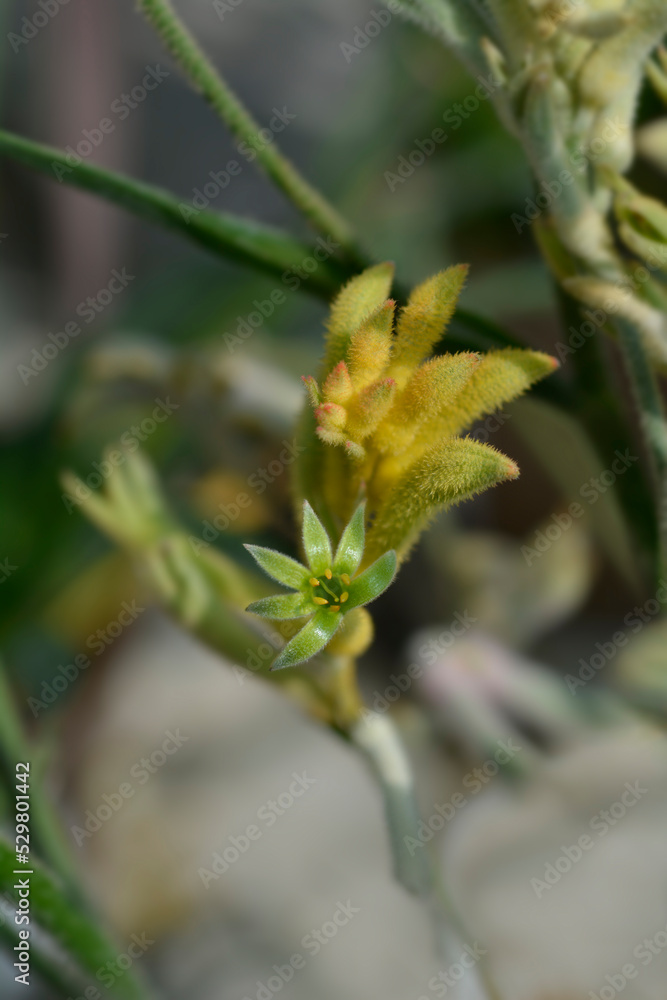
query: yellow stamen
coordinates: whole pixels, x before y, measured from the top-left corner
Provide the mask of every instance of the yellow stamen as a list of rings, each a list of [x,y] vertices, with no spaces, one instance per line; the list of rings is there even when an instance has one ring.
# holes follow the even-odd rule
[[[336,612],[340,610],[340,606],[338,605],[334,605],[330,607],[330,609],[332,612]]]
[[[326,605],[328,604],[328,600],[321,597],[313,597],[314,604],[315,603],[319,605]]]
[[[325,575],[328,580],[331,580],[332,578],[332,573],[331,569],[326,569],[325,571]]]
[[[320,585],[320,581],[317,579],[313,577],[311,577],[309,581],[310,585],[314,587]]]
[[[341,577],[340,577],[342,581],[345,585],[349,585],[351,581],[350,582],[350,578],[348,574],[341,574]]]
[[[346,602],[347,601],[349,597],[349,592],[345,592],[341,594],[340,598],[340,602],[341,604]]]

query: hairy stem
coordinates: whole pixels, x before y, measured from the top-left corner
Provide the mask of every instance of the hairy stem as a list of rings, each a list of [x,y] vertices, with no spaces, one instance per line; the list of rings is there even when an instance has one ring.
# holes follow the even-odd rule
[[[362,252],[350,226],[330,203],[304,179],[295,167],[279,150],[275,142],[264,143],[258,134],[261,128],[213,65],[177,14],[169,0],[139,0],[139,9],[160,36],[165,46],[197,91],[199,91],[239,141],[250,145],[256,152],[258,161],[276,185],[316,230],[338,242],[349,260],[361,269],[369,263],[367,256]]]

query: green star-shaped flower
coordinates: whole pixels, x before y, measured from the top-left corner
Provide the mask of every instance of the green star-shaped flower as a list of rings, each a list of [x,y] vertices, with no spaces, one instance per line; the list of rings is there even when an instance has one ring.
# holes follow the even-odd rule
[[[263,570],[271,577],[296,592],[268,597],[248,605],[247,611],[275,620],[309,618],[308,622],[286,645],[272,666],[273,670],[297,665],[309,659],[325,647],[339,627],[346,613],[375,599],[392,583],[396,570],[396,554],[393,550],[386,552],[364,571],[355,576],[362,559],[365,543],[365,502],[359,505],[343,532],[334,556],[327,532],[308,502],[303,503],[303,545],[308,563],[308,567],[273,549],[249,545],[245,546]]]

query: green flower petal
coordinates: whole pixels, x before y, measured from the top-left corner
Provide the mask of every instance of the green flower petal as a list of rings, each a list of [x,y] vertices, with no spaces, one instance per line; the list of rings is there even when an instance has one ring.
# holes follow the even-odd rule
[[[285,646],[270,669],[275,670],[294,666],[307,660],[323,649],[332,637],[341,623],[343,615],[324,608],[315,613],[313,617]]]
[[[303,510],[303,544],[311,569],[316,576],[332,566],[332,550],[328,534],[310,505],[308,501],[304,501]]]
[[[335,554],[333,571],[340,574],[345,573],[351,576],[356,572],[362,559],[365,543],[365,502],[362,502],[357,508],[344,530]]]
[[[250,604],[245,610],[267,618],[278,620],[284,620],[302,617],[312,614],[314,610],[313,605],[306,601],[305,597],[300,593],[276,595],[267,597]]]
[[[390,550],[377,559],[374,563],[356,578],[352,580],[348,588],[349,598],[344,606],[346,611],[366,604],[378,597],[392,582],[395,575],[397,563],[396,552]]]
[[[249,551],[258,564],[267,574],[280,583],[294,589],[300,589],[308,579],[310,575],[306,567],[289,557],[272,549],[246,544],[245,548]]]

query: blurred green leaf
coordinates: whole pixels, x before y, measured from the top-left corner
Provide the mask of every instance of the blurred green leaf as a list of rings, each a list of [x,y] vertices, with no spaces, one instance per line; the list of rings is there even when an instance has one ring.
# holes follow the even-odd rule
[[[87,914],[80,912],[65,895],[53,876],[31,858],[30,870],[33,874],[24,876],[30,880],[30,906],[31,916],[42,929],[47,932],[90,978],[95,982],[95,974],[108,962],[115,963],[118,956]],[[7,894],[18,904],[19,899],[18,890],[15,886],[19,877],[13,873],[17,866],[14,846],[0,838],[0,891]],[[113,995],[130,1000],[141,1000],[145,993],[128,972],[114,982]]]
[[[70,165],[66,154],[54,148],[39,144],[5,131],[0,131],[0,152],[43,172],[53,174],[56,167],[60,170],[62,180],[71,185],[90,191],[122,206],[137,215],[179,232],[187,238],[216,253],[278,275],[293,266],[302,264],[312,253],[310,246],[278,230],[226,213],[202,211],[193,219],[185,220],[178,198],[161,189],[89,164]],[[350,275],[351,271],[331,259],[319,263],[317,268],[303,287],[329,296]]]

